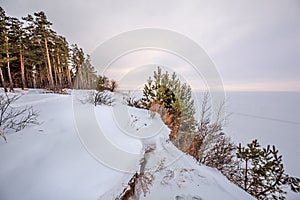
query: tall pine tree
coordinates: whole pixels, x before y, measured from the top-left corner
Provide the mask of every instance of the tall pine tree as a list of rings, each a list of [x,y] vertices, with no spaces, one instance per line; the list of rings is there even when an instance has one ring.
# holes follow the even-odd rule
[[[7,92],[6,82],[4,78],[3,69],[4,64],[6,63],[5,54],[5,40],[7,28],[7,17],[4,10],[0,6],[0,31],[1,29],[0,36],[0,71],[0,75],[1,83],[3,87],[5,92]]]

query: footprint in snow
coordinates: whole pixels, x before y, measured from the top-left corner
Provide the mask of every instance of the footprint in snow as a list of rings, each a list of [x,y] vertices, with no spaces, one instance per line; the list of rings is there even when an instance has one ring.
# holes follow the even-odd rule
[[[185,195],[181,194],[183,195],[177,195],[175,198],[175,200],[204,200],[202,198],[198,196]]]

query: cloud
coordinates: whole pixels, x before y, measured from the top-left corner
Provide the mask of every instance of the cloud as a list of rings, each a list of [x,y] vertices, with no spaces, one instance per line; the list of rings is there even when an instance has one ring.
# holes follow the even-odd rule
[[[147,27],[163,28],[175,31],[185,35],[200,44],[206,51],[216,65],[226,85],[238,85],[245,86],[251,84],[268,82],[282,84],[287,83],[296,84],[300,76],[300,58],[298,54],[300,47],[300,1],[243,1],[195,1],[173,1],[169,0],[163,1],[138,1],[104,0],[98,1],[94,0],[50,1],[24,0],[11,0],[1,3],[9,15],[20,17],[35,11],[44,10],[49,18],[53,23],[53,28],[60,34],[66,36],[71,43],[76,43],[83,47],[86,53],[90,53],[101,43],[115,35],[125,31]],[[170,64],[162,56],[159,61],[154,59],[151,63]],[[286,88],[283,84],[282,88]],[[184,70],[179,72],[184,73]]]
[[[135,51],[125,55],[121,57],[116,60],[105,70],[104,74],[120,82],[124,81],[124,76],[128,81],[132,82],[131,86],[127,81],[125,85],[128,88],[135,88],[139,84],[145,84],[149,76],[153,76],[153,72],[159,65],[164,71],[168,71],[171,75],[174,71],[183,82],[187,82],[193,88],[205,87],[205,81],[195,70],[191,65],[181,58],[171,53],[160,50],[152,50],[145,50]]]

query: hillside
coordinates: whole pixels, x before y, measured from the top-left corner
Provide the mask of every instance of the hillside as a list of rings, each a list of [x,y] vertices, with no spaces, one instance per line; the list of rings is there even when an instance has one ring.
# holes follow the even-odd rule
[[[40,112],[39,119],[40,125],[28,127],[17,133],[11,133],[7,135],[8,143],[0,140],[0,155],[1,159],[0,174],[0,197],[4,200],[35,200],[70,199],[74,200],[91,199],[113,199],[122,193],[133,173],[120,172],[100,163],[89,154],[79,138],[77,131],[78,125],[74,118],[72,99],[71,95],[44,94],[37,90],[29,90],[16,102],[15,107],[21,107],[27,105],[31,105]],[[97,106],[94,110],[95,116],[105,134],[108,140],[118,148],[138,155],[146,149],[150,150],[145,154],[144,171],[151,173],[151,183],[147,189],[149,190],[145,198],[141,190],[139,199],[199,199],[203,200],[224,199],[232,200],[237,199],[255,199],[248,194],[230,182],[220,173],[216,170],[205,166],[199,166],[191,156],[184,155],[166,140],[169,129],[163,126],[159,133],[150,139],[142,140],[136,139],[123,133],[115,122],[114,109],[108,106]],[[147,111],[128,108],[130,114],[139,120],[132,120],[131,126],[138,127],[142,124],[150,124],[159,119],[156,115],[151,120]],[[138,162],[132,162],[128,168],[132,172],[141,170]],[[89,104],[82,104],[82,109],[93,107]],[[86,124],[86,132],[91,131],[92,126]]]

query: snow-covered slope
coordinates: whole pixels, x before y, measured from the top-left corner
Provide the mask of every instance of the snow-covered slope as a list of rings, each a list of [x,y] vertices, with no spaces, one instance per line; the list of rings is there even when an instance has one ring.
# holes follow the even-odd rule
[[[42,94],[34,90],[29,90],[23,97],[16,102],[16,106],[31,105],[40,112],[39,119],[40,125],[28,127],[17,133],[11,133],[7,136],[8,144],[0,139],[0,156],[1,160],[0,171],[0,200],[53,200],[75,200],[112,199],[122,192],[132,174],[117,171],[102,164],[92,157],[83,146],[78,136],[73,110],[71,95]],[[121,149],[134,153],[141,152],[150,145],[155,145],[153,149],[146,154],[147,160],[144,168],[153,175],[153,181],[145,198],[142,192],[139,199],[200,199],[204,200],[225,199],[231,200],[238,199],[255,199],[230,182],[221,174],[217,170],[198,165],[191,157],[184,155],[171,144],[165,140],[169,130],[164,126],[161,133],[149,140],[139,140],[123,133],[115,123],[112,107],[98,105],[95,109],[95,117],[104,130],[109,130],[110,134],[106,135],[109,141]],[[131,126],[141,127],[152,122],[146,111],[129,108],[132,118]],[[136,171],[140,171],[138,163],[132,163],[131,169],[136,167]],[[90,132],[91,127],[87,123],[85,131]],[[82,105],[88,107],[93,105]]]

